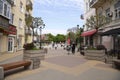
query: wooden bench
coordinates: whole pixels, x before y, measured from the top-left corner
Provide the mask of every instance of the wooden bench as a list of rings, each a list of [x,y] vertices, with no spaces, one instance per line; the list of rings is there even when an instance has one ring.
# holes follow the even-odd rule
[[[23,66],[25,69],[29,67],[31,65],[31,61],[16,61],[18,62],[14,62],[5,64],[0,65],[2,67],[3,67],[4,72],[5,71],[13,69],[18,68]]]

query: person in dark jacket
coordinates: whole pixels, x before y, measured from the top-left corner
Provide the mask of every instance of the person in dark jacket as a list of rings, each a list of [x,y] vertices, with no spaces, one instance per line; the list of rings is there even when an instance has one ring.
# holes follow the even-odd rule
[[[76,46],[74,42],[72,44],[72,54],[75,54],[75,48]]]

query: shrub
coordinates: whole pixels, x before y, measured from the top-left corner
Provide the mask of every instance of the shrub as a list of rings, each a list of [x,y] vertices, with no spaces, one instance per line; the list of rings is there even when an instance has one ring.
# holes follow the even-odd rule
[[[30,50],[34,48],[35,47],[33,43],[26,43],[28,44],[24,44],[23,48],[26,50]]]
[[[105,46],[103,45],[98,45],[96,46],[97,50],[104,50],[105,48]]]

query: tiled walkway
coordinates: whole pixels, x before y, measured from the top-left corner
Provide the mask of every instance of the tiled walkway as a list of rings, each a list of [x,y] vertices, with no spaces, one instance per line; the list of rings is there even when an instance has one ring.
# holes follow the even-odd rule
[[[117,70],[112,68],[110,65],[106,65],[105,63],[97,61],[92,60],[88,60],[84,59],[83,55],[82,57],[79,53],[77,53],[74,55],[68,55],[66,54],[67,52],[61,49],[57,49],[59,50],[49,50],[49,52],[46,56],[46,57],[44,61],[42,61],[40,68],[37,69],[24,71],[17,73],[14,74],[6,77],[5,80],[120,80],[120,71]]]

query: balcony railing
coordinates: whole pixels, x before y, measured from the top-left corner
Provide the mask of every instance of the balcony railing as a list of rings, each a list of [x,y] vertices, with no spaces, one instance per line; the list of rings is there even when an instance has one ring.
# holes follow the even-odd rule
[[[101,6],[102,3],[104,3],[104,0],[92,0],[89,5],[91,8],[96,8],[100,6]]]
[[[9,25],[9,19],[6,18],[0,15],[0,28],[4,29],[8,29]]]
[[[28,35],[32,35],[32,31],[31,30],[25,29],[25,33]]]

